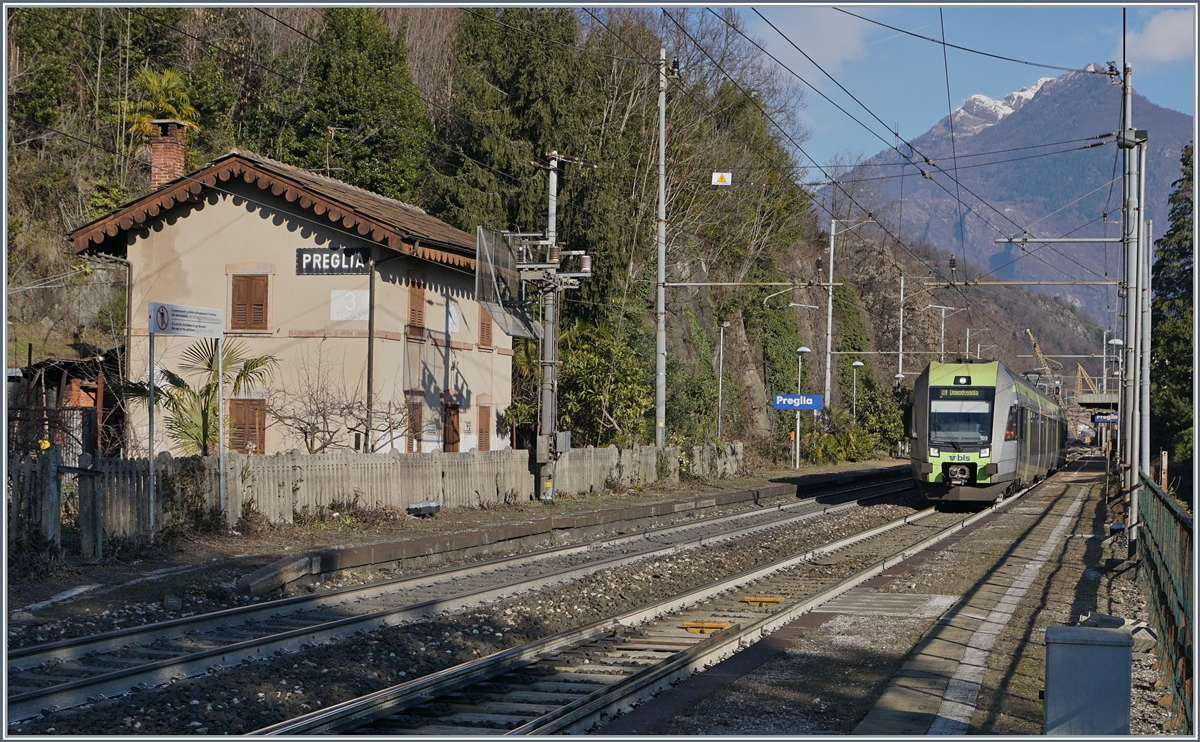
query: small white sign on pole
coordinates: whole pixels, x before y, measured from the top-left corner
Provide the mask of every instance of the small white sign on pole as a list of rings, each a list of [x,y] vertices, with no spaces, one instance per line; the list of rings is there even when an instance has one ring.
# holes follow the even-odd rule
[[[732,173],[726,172],[712,172],[712,186],[729,186],[732,182]]]
[[[149,446],[149,521],[150,541],[154,542],[156,494],[154,458],[154,385],[156,375],[154,371],[154,336],[162,335],[217,338],[218,378],[223,379],[221,339],[223,335],[223,312],[219,309],[153,302],[148,302],[149,359],[149,422],[148,426]],[[224,440],[219,440],[218,451],[220,458],[220,491],[221,507],[224,511],[225,501],[224,462],[223,458]],[[218,383],[218,431],[223,431],[223,383]]]

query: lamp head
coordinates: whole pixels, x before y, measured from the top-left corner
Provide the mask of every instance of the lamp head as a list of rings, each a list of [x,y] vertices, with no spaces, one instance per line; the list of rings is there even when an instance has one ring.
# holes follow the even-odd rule
[[[1108,341],[1108,344],[1119,347],[1124,345],[1123,339],[1118,338],[1113,338]]]
[[[797,349],[797,353],[801,355],[811,352],[811,349],[806,346],[802,346]]]
[[[859,368],[864,366],[864,363],[860,361],[856,361],[852,363],[852,367],[855,368]]]
[[[724,321],[720,323],[720,327],[725,328],[731,327],[730,326],[731,322],[727,321]]]

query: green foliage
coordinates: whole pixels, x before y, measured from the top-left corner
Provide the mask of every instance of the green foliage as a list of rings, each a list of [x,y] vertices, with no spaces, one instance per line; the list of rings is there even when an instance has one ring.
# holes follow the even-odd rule
[[[412,199],[426,157],[428,128],[420,98],[412,82],[407,63],[407,52],[402,38],[392,38],[373,8],[333,8],[325,11],[325,25],[312,52],[309,86],[319,92],[306,94],[308,107],[294,124],[289,123],[288,162],[314,170],[324,167],[339,168],[329,175],[371,191],[397,199]]]
[[[160,70],[147,66],[138,71],[133,80],[134,85],[143,96],[140,100],[120,102],[126,119],[130,123],[127,131],[145,136],[153,134],[153,127],[150,122],[156,119],[174,119],[187,124],[189,129],[197,128],[198,111],[191,105],[189,92],[186,81],[178,71],[171,69]]]
[[[101,178],[95,181],[87,199],[88,211],[91,218],[98,218],[114,210],[129,200],[129,191],[124,185]]]
[[[647,367],[631,346],[608,327],[596,327],[580,324],[563,333],[560,348],[559,395],[558,400],[560,429],[572,431],[573,444],[601,446],[616,443],[625,446],[641,443],[645,432],[645,413],[653,407],[653,391],[648,378]]]
[[[765,308],[762,300],[775,291],[768,287],[759,287],[742,292],[742,299],[732,304],[731,308],[740,307],[748,339],[752,347],[760,348],[764,360],[767,394],[797,389],[797,349],[802,345],[794,313],[789,309]],[[789,433],[794,429],[794,413],[786,411],[775,411],[775,444],[779,451],[790,449]],[[756,265],[747,275],[746,281],[771,282],[784,280],[783,274],[776,269]],[[803,369],[802,389],[809,376],[811,364],[806,364]]]
[[[1175,190],[1170,197],[1170,225],[1163,237],[1156,242],[1156,261],[1153,267],[1154,296],[1152,305],[1153,327],[1150,367],[1151,379],[1151,451],[1165,449],[1173,452],[1176,462],[1182,454],[1187,462],[1185,466],[1171,466],[1172,470],[1187,472],[1182,485],[1191,490],[1190,471],[1193,409],[1192,396],[1194,347],[1193,326],[1193,217],[1192,188],[1193,148],[1189,144],[1182,152],[1182,177],[1174,183]]]
[[[1193,291],[1194,241],[1193,222],[1193,147],[1190,143],[1181,152],[1181,177],[1173,183],[1175,189],[1170,196],[1169,226],[1167,232],[1156,243],[1155,261],[1152,270],[1153,276],[1155,325],[1166,317],[1182,317],[1191,313],[1194,298]]]
[[[155,386],[155,402],[164,406],[167,411],[166,427],[168,436],[187,455],[209,455],[209,448],[219,444],[217,403],[219,390],[222,386],[229,387],[232,395],[237,395],[246,387],[269,379],[278,364],[278,359],[271,355],[251,357],[240,343],[226,341],[221,349],[219,365],[216,339],[205,339],[189,346],[183,351],[181,371],[198,379],[195,387],[180,375],[167,369],[162,370],[162,382]],[[126,398],[149,399],[149,382],[113,382],[114,393]]]
[[[717,377],[707,359],[712,357],[712,346],[694,311],[689,307],[686,311],[690,338],[701,361],[694,372],[690,371],[687,364],[678,358],[668,354],[667,372],[666,427],[680,436],[681,445],[688,446],[694,443],[707,443],[716,439]]]

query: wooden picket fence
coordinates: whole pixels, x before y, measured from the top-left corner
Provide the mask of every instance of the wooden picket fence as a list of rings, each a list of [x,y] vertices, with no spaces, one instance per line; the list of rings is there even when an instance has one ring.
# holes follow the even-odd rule
[[[196,465],[161,453],[156,459],[155,533],[160,531],[191,509],[223,513],[225,522],[232,527],[244,512],[259,512],[273,523],[291,523],[296,513],[315,513],[336,504],[401,510],[426,501],[440,502],[443,508],[473,508],[527,500],[534,494],[535,480],[528,450],[411,454],[396,452],[380,455],[345,452],[314,454],[245,455],[231,452],[225,456],[225,502],[222,508],[218,456],[197,459]],[[61,544],[62,478],[68,476],[78,483],[80,550],[86,556],[100,557],[106,539],[144,539],[150,536],[149,462],[145,459],[95,459],[87,453],[79,454],[78,467],[63,467],[61,450],[53,446],[41,455],[8,461],[9,537],[25,543],[36,533],[56,544]],[[621,449],[611,447],[575,449],[558,459],[555,489],[561,494],[597,492],[613,486],[638,486],[664,478],[677,483],[680,472],[680,449],[644,447]],[[693,448],[694,474],[707,478],[728,477],[742,470],[742,445]],[[203,466],[201,490],[185,505],[180,474],[187,466]]]

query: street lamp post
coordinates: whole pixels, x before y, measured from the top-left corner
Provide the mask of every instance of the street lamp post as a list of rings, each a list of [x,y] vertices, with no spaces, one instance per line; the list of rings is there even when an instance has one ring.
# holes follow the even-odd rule
[[[717,435],[718,443],[722,443],[722,422],[723,418],[722,414],[723,390],[723,342],[724,332],[730,325],[729,321],[720,322],[719,362],[718,391],[718,408]]]
[[[794,448],[794,468],[799,469],[800,453],[800,411],[798,408],[795,413]],[[804,355],[812,351],[806,346],[802,346],[797,349],[798,362],[797,395],[801,394],[802,370],[802,363]]]
[[[855,423],[857,423],[857,370],[865,364],[859,360],[852,363],[853,375],[853,418]]]

